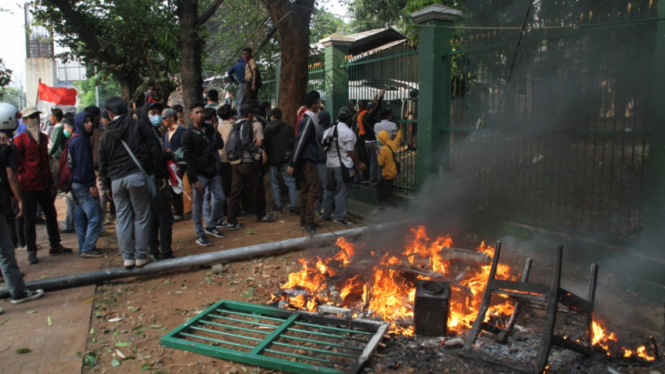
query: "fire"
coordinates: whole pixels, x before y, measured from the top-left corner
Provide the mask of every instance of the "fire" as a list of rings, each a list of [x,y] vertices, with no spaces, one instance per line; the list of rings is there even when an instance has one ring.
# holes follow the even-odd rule
[[[318,305],[325,304],[364,310],[373,317],[377,317],[391,323],[394,332],[406,335],[413,335],[412,327],[405,328],[400,325],[411,325],[414,316],[413,309],[415,298],[415,280],[439,278],[454,279],[456,275],[451,270],[451,263],[444,255],[444,249],[452,247],[453,241],[449,235],[440,236],[433,240],[427,236],[426,229],[422,226],[411,229],[411,234],[401,253],[389,252],[383,255],[368,251],[362,254],[361,248],[339,237],[336,244],[341,249],[333,256],[325,258],[317,257],[316,262],[300,259],[302,269],[290,274],[287,283],[282,286],[282,290],[307,290],[306,294],[286,298],[292,307],[315,311]],[[470,328],[476,317],[492,264],[484,264],[466,268],[462,277],[451,284],[454,294],[450,301],[448,327],[450,331],[458,332]],[[509,316],[513,309],[512,303],[507,298],[496,300],[490,309],[487,318]],[[354,275],[344,278],[344,270],[355,263],[363,261],[360,257],[372,259],[371,264],[379,264],[370,269],[361,269],[368,273],[363,275],[361,271],[349,271]],[[497,269],[497,279],[511,279],[511,270],[509,266],[500,264]],[[481,254],[486,254],[491,258],[494,254],[494,249],[482,243],[476,250]],[[326,285],[330,283],[334,283],[333,292]],[[410,279],[404,274],[414,274]],[[283,295],[273,300],[285,299]]]
[[[604,327],[594,319],[592,322],[592,346],[596,346],[601,348],[606,351],[608,356],[612,356],[610,352],[617,348],[611,347],[617,343],[617,339],[614,332],[607,335],[605,327]],[[636,353],[637,357],[647,361],[654,361],[655,357],[650,355],[647,351],[646,346],[640,346],[634,351],[624,347],[618,348],[623,358],[628,358],[632,356]]]

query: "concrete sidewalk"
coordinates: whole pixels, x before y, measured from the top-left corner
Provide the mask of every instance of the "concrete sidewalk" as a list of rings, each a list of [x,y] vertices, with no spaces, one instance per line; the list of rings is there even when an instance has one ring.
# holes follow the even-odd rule
[[[46,293],[41,299],[13,306],[8,299],[0,301],[4,313],[0,315],[0,373],[23,373],[27,374],[44,373],[81,373],[82,359],[79,354],[84,355],[93,302],[89,301],[95,296],[95,286],[83,287]],[[27,251],[16,251],[18,263],[26,281],[59,276],[100,269],[103,259],[84,259],[77,256],[78,247],[76,234],[61,234],[62,244],[74,250],[74,254],[52,257],[48,255],[48,241],[45,224],[37,225],[37,242],[42,248],[38,253],[39,264],[33,265],[27,264]],[[64,222],[66,207],[63,199],[57,198],[56,203],[60,222]],[[98,241],[98,246],[103,247],[105,242],[116,239],[113,234]],[[16,351],[23,348],[31,349],[29,353],[17,354]],[[47,326],[49,316],[51,320],[51,326]]]

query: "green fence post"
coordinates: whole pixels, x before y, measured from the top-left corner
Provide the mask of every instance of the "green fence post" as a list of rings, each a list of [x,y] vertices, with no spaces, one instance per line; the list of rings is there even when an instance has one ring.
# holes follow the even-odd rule
[[[280,51],[271,56],[275,64],[275,91],[274,98],[275,96],[273,107],[279,107],[279,90],[281,74],[281,59],[282,55]]]
[[[663,224],[665,217],[665,128],[664,124],[665,118],[665,92],[662,88],[665,84],[665,70],[662,65],[665,61],[665,22],[655,22],[655,35],[653,47],[653,73],[651,103],[651,120],[648,130],[649,152],[648,165],[649,197],[645,204],[646,212],[644,219],[643,244],[642,248],[654,255],[661,258],[665,257],[663,246],[665,242],[665,230],[663,230]],[[656,19],[661,19],[665,17],[665,2],[656,2],[657,14]]]
[[[430,175],[439,173],[439,166],[447,167],[447,154],[442,152],[449,142],[449,133],[442,130],[450,126],[451,104],[451,58],[445,54],[450,52],[453,29],[441,26],[453,26],[454,22],[461,16],[463,12],[438,4],[434,4],[411,14],[411,18],[419,27],[419,83],[417,145],[415,187],[418,192]],[[437,156],[443,154],[443,158]]]
[[[330,112],[333,119],[337,117],[338,110],[344,106],[348,106],[349,101],[348,76],[347,70],[341,67],[352,43],[354,39],[338,33],[335,33],[319,41],[325,48],[325,67],[324,80],[326,108]]]

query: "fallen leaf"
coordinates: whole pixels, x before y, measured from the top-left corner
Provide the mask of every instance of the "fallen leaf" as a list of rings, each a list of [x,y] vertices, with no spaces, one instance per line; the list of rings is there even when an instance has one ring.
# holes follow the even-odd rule
[[[9,318],[5,320],[1,322],[0,321],[0,326],[4,325],[5,323],[9,321]]]
[[[151,369],[151,365],[150,363],[146,363],[141,366],[140,371],[146,371]]]
[[[162,327],[162,325],[150,325],[149,327],[153,329],[158,329]]]
[[[33,314],[39,312],[36,310],[30,310],[26,311],[26,314]]]
[[[110,319],[109,318],[108,322],[117,322],[122,321],[122,318],[118,317]]]
[[[26,348],[21,348],[16,351],[17,354],[21,354],[33,352],[30,349]]]
[[[47,323],[50,328],[52,325],[51,317],[49,315],[47,318]]]
[[[116,355],[122,359],[126,359],[126,357],[120,350],[116,349]]]
[[[126,342],[116,342],[115,345],[116,347],[120,347],[120,348],[129,346],[132,343]]]
[[[167,330],[167,328],[165,327],[164,328],[160,328],[160,329],[156,331],[158,332],[163,332]]]
[[[111,364],[113,367],[117,367],[120,366],[120,361],[116,359],[112,359]]]

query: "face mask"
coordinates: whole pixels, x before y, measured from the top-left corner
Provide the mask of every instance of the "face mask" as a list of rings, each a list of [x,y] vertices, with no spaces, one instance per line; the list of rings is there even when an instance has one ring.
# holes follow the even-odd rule
[[[150,117],[151,124],[155,127],[159,127],[160,126],[162,122],[162,118],[161,115],[158,115]]]
[[[66,130],[63,130],[63,133],[66,138],[69,138],[70,134],[68,130],[64,129]]]

